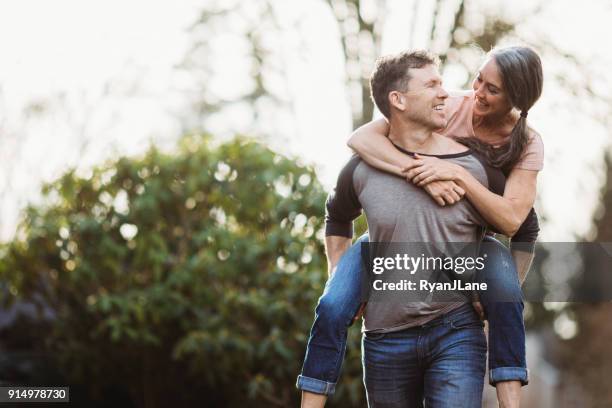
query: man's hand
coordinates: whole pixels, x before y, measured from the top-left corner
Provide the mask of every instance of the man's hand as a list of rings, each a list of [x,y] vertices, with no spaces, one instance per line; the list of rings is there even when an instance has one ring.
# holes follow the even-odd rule
[[[473,307],[475,310],[480,319],[484,321],[485,319],[484,309],[482,305],[479,300],[477,300],[472,302]]]
[[[357,321],[358,320],[362,317],[364,312],[367,305],[367,302],[363,302],[365,303],[361,303],[359,308],[357,312],[353,318],[353,321]]]
[[[440,206],[451,205],[459,201],[465,195],[465,191],[453,181],[433,181],[433,182],[426,184],[423,188]]]

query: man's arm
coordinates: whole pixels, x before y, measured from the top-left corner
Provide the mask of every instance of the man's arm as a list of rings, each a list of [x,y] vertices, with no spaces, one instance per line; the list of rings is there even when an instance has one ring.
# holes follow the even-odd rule
[[[325,236],[325,247],[328,265],[328,279],[335,271],[335,269],[340,259],[346,250],[351,247],[352,239],[344,236],[335,236]]]
[[[328,277],[332,275],[336,266],[344,252],[350,247],[352,241],[353,229],[353,220],[357,218],[361,213],[362,208],[353,181],[353,176],[356,168],[361,160],[358,156],[354,155],[341,170],[336,183],[334,190],[328,197],[326,201],[325,228],[325,246],[328,265]]]

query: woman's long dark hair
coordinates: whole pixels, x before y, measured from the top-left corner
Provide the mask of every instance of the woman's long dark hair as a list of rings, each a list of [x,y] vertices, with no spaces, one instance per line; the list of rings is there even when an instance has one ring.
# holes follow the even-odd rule
[[[537,53],[530,48],[521,46],[508,47],[493,49],[489,54],[495,61],[502,78],[502,84],[512,106],[520,110],[521,114],[510,135],[508,143],[498,147],[494,147],[476,138],[460,138],[456,140],[483,155],[492,166],[499,168],[507,174],[519,160],[529,141],[528,127],[526,118],[529,110],[540,97],[543,87],[543,75],[541,61]]]

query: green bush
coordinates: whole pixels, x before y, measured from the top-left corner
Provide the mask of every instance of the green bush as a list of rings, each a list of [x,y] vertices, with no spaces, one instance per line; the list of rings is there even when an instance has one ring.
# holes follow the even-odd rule
[[[136,405],[144,407],[169,406],[297,406],[300,396],[294,385],[300,368],[316,302],[327,279],[322,234],[325,194],[312,168],[272,152],[263,145],[241,137],[215,147],[207,137],[193,136],[184,138],[175,154],[165,154],[152,147],[143,158],[120,158],[96,169],[87,178],[70,171],[43,189],[44,205],[28,207],[14,241],[2,248],[1,275],[11,294],[8,301],[39,296],[57,313],[50,332],[44,333],[46,350],[57,356],[62,372],[75,383],[86,384],[93,398],[111,387],[124,387]],[[363,406],[357,329],[352,329],[348,359],[334,406]]]

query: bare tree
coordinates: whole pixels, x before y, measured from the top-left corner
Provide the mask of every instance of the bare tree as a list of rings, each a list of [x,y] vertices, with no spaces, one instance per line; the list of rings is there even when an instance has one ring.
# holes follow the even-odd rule
[[[83,167],[85,158],[92,154],[99,155],[99,140],[117,124],[113,117],[118,115],[114,111],[110,118],[100,121],[101,114],[107,104],[116,96],[134,95],[140,91],[137,79],[129,78],[130,86],[125,86],[125,80],[118,78],[112,78],[97,92],[82,92],[70,96],[63,92],[59,92],[43,97],[27,101],[24,106],[14,107],[9,118],[3,96],[0,91],[0,110],[3,114],[0,118],[0,230],[9,235],[16,220],[14,212],[23,208],[27,202],[37,197],[40,184],[50,175],[44,174],[42,163],[52,159],[64,166],[76,168]],[[49,158],[44,147],[54,143],[50,138],[54,132],[60,133],[62,140],[57,142],[65,145],[65,156]],[[27,184],[14,182],[18,174],[22,180],[28,180]]]
[[[283,47],[279,43],[283,37],[283,27],[274,7],[274,0],[260,0],[251,2],[230,2],[214,1],[202,11],[199,17],[190,30],[194,38],[193,43],[179,69],[189,73],[192,81],[192,88],[185,92],[192,113],[181,117],[185,131],[208,128],[208,120],[216,114],[238,108],[248,111],[248,129],[252,132],[262,135],[268,131],[276,137],[284,137],[288,129],[274,129],[274,123],[266,129],[262,122],[272,123],[270,115],[288,114],[293,116],[293,106],[286,75],[286,64],[278,50]],[[239,91],[218,88],[210,85],[227,68],[238,71],[236,80],[244,84]],[[243,129],[231,127],[232,132],[239,132]],[[227,64],[215,64],[215,61],[223,61]],[[236,64],[227,63],[230,59]]]

